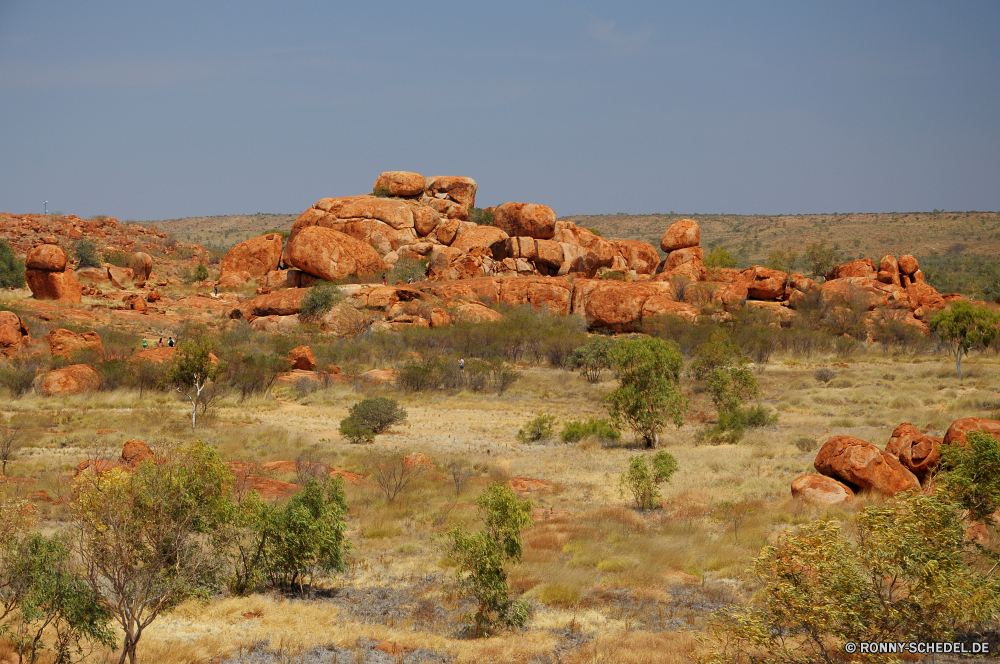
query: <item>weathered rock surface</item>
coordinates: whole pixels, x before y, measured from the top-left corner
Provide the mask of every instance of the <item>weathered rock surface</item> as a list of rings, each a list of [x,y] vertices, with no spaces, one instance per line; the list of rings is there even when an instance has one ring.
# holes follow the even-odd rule
[[[10,311],[2,310],[0,314],[0,355],[11,358],[27,347],[30,341],[29,331],[24,322],[18,315]]]
[[[943,445],[950,445],[955,444],[963,447],[967,444],[966,434],[972,431],[982,430],[990,434],[1000,442],[1000,421],[983,418],[970,417],[955,420],[949,428],[943,440]]]
[[[316,362],[313,354],[309,346],[303,345],[292,349],[288,354],[288,359],[293,370],[302,370],[313,371],[316,367]]]
[[[373,185],[373,190],[382,187],[386,188],[392,196],[418,196],[423,193],[425,178],[418,173],[402,171],[390,171],[381,173]]]
[[[471,178],[459,176],[434,176],[425,178],[424,187],[426,195],[433,199],[452,201],[463,210],[475,205],[475,198],[477,190],[477,182]]]
[[[494,244],[504,241],[508,238],[508,234],[500,228],[488,226],[473,226],[459,235],[451,244],[451,248],[467,254],[474,249],[478,248],[492,251],[491,248]]]
[[[671,252],[680,249],[699,246],[700,242],[700,228],[695,221],[688,219],[682,219],[670,225],[661,237],[660,245],[662,250],[666,252]]]
[[[800,498],[815,505],[826,506],[852,502],[855,495],[853,490],[845,484],[825,475],[808,474],[798,477],[791,483],[791,492],[793,497]]]
[[[567,279],[556,277],[523,277],[525,278],[505,279],[500,282],[499,300],[512,306],[531,304],[536,311],[545,310],[554,314],[565,315],[571,312],[573,286]]]
[[[286,316],[300,313],[302,306],[302,300],[310,289],[300,288],[294,288],[265,294],[242,303],[232,309],[229,314],[230,318],[250,320],[263,316]]]
[[[900,274],[910,275],[914,274],[919,269],[919,265],[916,258],[911,255],[907,254],[905,255],[901,255],[898,260],[898,266]]]
[[[68,261],[66,251],[61,247],[54,244],[42,244],[31,249],[27,254],[25,260],[25,266],[27,270],[38,270],[52,272],[62,272],[66,269]]]
[[[835,266],[833,273],[830,278],[835,279],[839,278],[858,277],[874,279],[877,275],[874,263],[870,258],[854,260]]]
[[[672,288],[668,282],[628,282],[594,279],[578,279],[574,282],[573,305],[573,312],[584,316],[591,328],[603,328],[619,332],[632,332],[640,330],[645,310],[646,315],[656,315],[665,303],[673,300]],[[659,298],[646,307],[647,300],[654,297]]]
[[[277,269],[281,258],[283,246],[282,236],[276,232],[258,237],[255,237],[235,245],[227,252],[220,265],[220,278],[230,273],[238,273],[247,272],[252,277],[264,276]]]
[[[778,300],[783,298],[788,277],[787,273],[777,270],[758,266],[753,269],[752,275],[754,279],[747,284],[748,297],[759,300]]]
[[[34,379],[33,386],[35,390],[47,396],[62,396],[95,391],[100,388],[101,380],[97,371],[88,365],[78,364],[40,374]]]
[[[69,359],[77,352],[85,350],[92,350],[100,354],[104,352],[100,336],[94,330],[78,334],[66,329],[59,328],[52,331],[43,338],[48,342],[51,354]]]
[[[549,207],[544,205],[509,202],[496,207],[494,214],[494,225],[511,236],[523,236],[546,240],[551,239],[555,236],[556,213]]]
[[[78,303],[82,300],[81,287],[68,263],[65,250],[54,244],[42,244],[31,249],[26,256],[26,280],[35,300],[54,300],[69,303]]]
[[[886,452],[894,456],[923,483],[938,464],[940,459],[940,446],[943,439],[928,436],[910,423],[903,423],[895,428],[889,441],[886,446]]]
[[[856,489],[873,491],[888,495],[911,489],[918,489],[920,485],[916,476],[901,464],[897,458],[865,441],[841,435],[832,437],[820,449],[814,462],[814,466],[819,473],[843,482]]]
[[[653,274],[661,260],[654,246],[646,242],[627,240],[610,240],[621,255],[628,270],[633,270],[638,274]]]
[[[317,226],[311,226],[300,231],[289,243],[287,262],[303,271],[325,280],[334,281],[350,275],[361,275],[374,273],[384,270],[385,266],[379,254],[369,245],[337,231]]]

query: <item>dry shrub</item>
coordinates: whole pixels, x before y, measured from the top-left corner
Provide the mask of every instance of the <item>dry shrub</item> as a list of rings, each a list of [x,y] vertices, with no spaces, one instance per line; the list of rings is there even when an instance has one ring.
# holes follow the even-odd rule
[[[592,640],[564,657],[561,661],[567,664],[589,664],[600,661],[604,664],[667,664],[675,662],[687,664],[691,659],[697,645],[694,634],[690,632],[664,632],[658,633],[622,632],[614,634],[599,634]]]
[[[602,530],[607,530],[603,525],[607,524],[611,526],[610,531],[621,530],[639,533],[645,532],[648,526],[644,518],[634,510],[623,507],[612,507],[608,506],[587,513],[582,517],[586,521],[595,525]]]

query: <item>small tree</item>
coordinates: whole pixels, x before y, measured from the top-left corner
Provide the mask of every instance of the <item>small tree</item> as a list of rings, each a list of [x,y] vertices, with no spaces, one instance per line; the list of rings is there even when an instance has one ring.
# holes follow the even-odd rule
[[[136,648],[145,629],[166,609],[209,588],[228,545],[226,524],[230,518],[232,475],[213,449],[199,441],[141,463],[133,474],[117,468],[103,473],[88,470],[76,478],[70,505],[76,533],[76,545],[88,584],[104,601],[124,635],[119,664],[136,662]]]
[[[21,424],[12,418],[9,421],[0,419],[0,475],[6,475],[6,470],[8,463],[16,459],[21,445],[19,438],[21,433]]]
[[[591,383],[596,383],[600,381],[604,371],[610,368],[609,352],[615,342],[610,337],[595,335],[590,338],[586,344],[575,349],[569,358],[568,365],[569,369],[579,369],[582,375]]]
[[[670,480],[671,476],[679,469],[676,461],[667,451],[659,451],[653,456],[651,466],[645,455],[638,455],[631,458],[629,467],[619,478],[619,491],[623,496],[627,492],[633,496],[636,505],[639,509],[648,510],[655,508],[660,495],[659,485]]]
[[[193,274],[193,279],[196,281],[203,281],[207,279],[209,275],[207,267],[203,264],[199,263],[195,270]]]
[[[705,256],[704,263],[707,268],[735,268],[737,265],[737,261],[724,246],[719,245],[712,249],[712,251]]]
[[[179,345],[178,353],[173,365],[167,373],[167,380],[175,385],[176,391],[188,398],[192,405],[192,431],[196,425],[197,408],[203,392],[209,383],[217,379],[225,369],[224,365],[212,354],[210,345],[205,340],[185,342]]]
[[[470,479],[474,476],[474,472],[471,464],[465,457],[451,460],[447,467],[448,475],[452,482],[456,496],[460,495]]]
[[[993,515],[1000,506],[1000,447],[995,437],[983,430],[967,432],[965,446],[951,445],[941,447],[941,461],[938,467],[939,483],[958,505],[968,512],[969,517],[975,521],[984,521]]]
[[[353,443],[359,443],[371,439],[376,435],[385,431],[393,425],[405,422],[407,415],[406,410],[399,404],[397,400],[385,397],[375,397],[360,401],[352,406],[349,410],[348,417],[340,421],[340,432]]]
[[[985,307],[977,307],[966,301],[953,302],[949,308],[938,311],[931,317],[930,328],[941,340],[947,344],[951,353],[955,358],[958,377],[962,381],[961,361],[964,355],[968,354],[972,348],[989,346],[997,337],[998,331],[997,327],[1000,322],[1000,316]]]
[[[380,490],[385,495],[388,505],[426,470],[427,466],[418,459],[408,457],[406,453],[401,451],[372,451],[368,454],[364,464],[367,476]]]
[[[101,258],[94,241],[87,239],[81,239],[76,242],[72,248],[78,264],[78,268],[91,267],[97,268],[101,267]]]
[[[759,394],[759,383],[749,367],[749,358],[743,355],[739,347],[730,340],[724,331],[716,330],[708,341],[695,349],[689,371],[692,377],[706,380],[706,390],[718,410],[718,424],[708,434],[714,439],[734,443],[741,437],[747,427],[763,426],[774,421],[761,406],[746,410],[742,407],[745,403]]]
[[[449,553],[457,564],[456,572],[462,592],[475,597],[478,602],[478,610],[468,618],[476,634],[487,634],[499,627],[522,627],[528,619],[528,606],[526,602],[512,600],[509,595],[505,565],[511,562],[520,562],[523,549],[520,531],[532,525],[530,500],[519,500],[507,483],[493,482],[477,501],[484,528],[473,536],[456,524],[449,532]]]
[[[18,259],[8,241],[4,239],[0,239],[0,288],[24,288],[26,285],[25,275],[26,269],[24,261]]]
[[[305,321],[315,320],[332,310],[335,305],[343,300],[344,296],[339,287],[327,281],[318,280],[310,289],[303,298],[300,314],[300,318]]]
[[[824,242],[814,243],[807,246],[805,252],[805,259],[811,268],[813,278],[824,278],[832,269],[836,265],[841,261],[841,257],[838,251],[834,248],[827,248]]]
[[[617,427],[624,423],[635,431],[645,442],[647,447],[655,448],[658,444],[658,433],[669,420],[679,427],[682,423],[682,416],[687,407],[687,401],[681,394],[679,386],[680,373],[683,361],[676,343],[656,338],[622,339],[608,351],[609,361],[619,375],[619,386],[606,397],[611,417]]]
[[[556,420],[555,416],[547,414],[539,414],[528,422],[517,432],[516,437],[518,441],[527,444],[548,439],[552,437]]]

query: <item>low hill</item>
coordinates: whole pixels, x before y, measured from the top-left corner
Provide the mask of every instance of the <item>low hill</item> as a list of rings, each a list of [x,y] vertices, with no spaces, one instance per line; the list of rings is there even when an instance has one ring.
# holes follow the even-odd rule
[[[225,215],[205,217],[193,217],[142,222],[143,226],[155,226],[158,231],[168,233],[183,242],[200,244],[204,246],[224,250],[238,243],[273,229],[288,231],[299,214],[282,214],[258,213],[251,215]]]

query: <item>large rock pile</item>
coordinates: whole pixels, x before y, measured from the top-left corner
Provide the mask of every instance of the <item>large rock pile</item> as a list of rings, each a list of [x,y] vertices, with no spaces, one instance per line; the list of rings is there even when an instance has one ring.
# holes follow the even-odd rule
[[[841,435],[832,437],[820,448],[813,465],[820,475],[805,475],[792,482],[792,494],[813,503],[830,505],[852,500],[855,492],[866,491],[889,495],[908,490],[917,490],[928,485],[941,458],[941,446],[954,445],[965,446],[967,432],[979,430],[985,431],[1000,440],[1000,421],[972,417],[955,420],[943,438],[928,436],[910,423],[903,423],[896,427],[884,451],[865,441]],[[846,491],[839,490],[836,485],[844,487]]]

